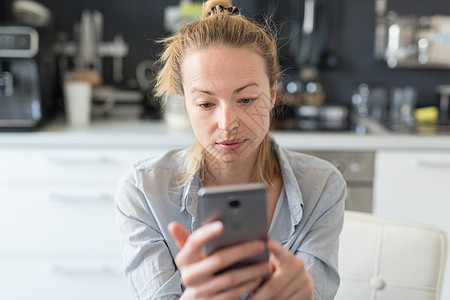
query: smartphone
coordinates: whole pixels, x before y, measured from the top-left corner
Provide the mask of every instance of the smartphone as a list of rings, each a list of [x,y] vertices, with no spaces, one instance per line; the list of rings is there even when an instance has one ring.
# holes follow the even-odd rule
[[[199,190],[199,206],[201,223],[204,224],[219,220],[224,224],[224,230],[222,234],[205,245],[204,250],[208,255],[222,248],[238,244],[246,241],[257,240],[266,241],[268,230],[267,205],[267,193],[266,186],[262,183],[244,184],[206,187]],[[255,263],[268,260],[269,255],[266,249],[264,252],[253,257],[240,262],[226,269],[243,267]]]

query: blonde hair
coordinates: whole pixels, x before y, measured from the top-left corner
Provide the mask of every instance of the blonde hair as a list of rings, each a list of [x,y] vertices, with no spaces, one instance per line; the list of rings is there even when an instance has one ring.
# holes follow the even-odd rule
[[[223,44],[238,48],[249,47],[264,59],[266,72],[271,88],[275,85],[281,74],[280,66],[278,60],[276,34],[268,24],[262,25],[256,24],[240,14],[233,14],[226,10],[211,10],[219,5],[226,9],[232,6],[231,1],[223,0],[211,0],[203,3],[202,14],[202,19],[184,26],[176,33],[160,41],[164,47],[158,61],[162,66],[156,77],[155,96],[160,97],[164,103],[173,94],[184,94],[182,85],[181,66],[183,59],[187,51],[204,49],[210,46]],[[281,173],[276,155],[272,150],[270,137],[267,133],[259,148],[257,161],[252,172],[252,181],[262,181],[268,184],[272,183],[273,178],[281,175]],[[178,179],[180,184],[184,185],[195,172],[200,171],[202,176],[207,172],[204,157],[206,150],[197,142],[188,153],[191,158],[186,167],[186,173]]]

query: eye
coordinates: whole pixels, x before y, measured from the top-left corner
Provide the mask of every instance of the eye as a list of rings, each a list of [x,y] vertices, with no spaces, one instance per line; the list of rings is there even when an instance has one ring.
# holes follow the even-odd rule
[[[240,102],[244,104],[249,104],[255,101],[257,99],[255,98],[244,98],[246,99],[241,99]]]
[[[212,107],[213,105],[213,103],[202,103],[198,105],[201,107],[207,109]]]

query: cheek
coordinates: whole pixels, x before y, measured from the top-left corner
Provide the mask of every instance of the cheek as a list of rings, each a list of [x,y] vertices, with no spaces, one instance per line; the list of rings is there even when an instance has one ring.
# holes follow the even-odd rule
[[[189,119],[194,133],[197,138],[197,139],[202,140],[204,137],[205,133],[207,133],[210,129],[211,124],[206,116],[195,111],[196,110],[188,107],[186,108],[188,115]]]
[[[270,121],[270,110],[265,106],[259,105],[246,112],[247,125],[248,124],[251,128],[259,129],[259,131],[266,131],[269,129]]]

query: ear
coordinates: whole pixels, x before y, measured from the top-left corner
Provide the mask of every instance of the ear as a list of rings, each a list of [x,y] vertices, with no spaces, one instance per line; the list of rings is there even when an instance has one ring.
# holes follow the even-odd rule
[[[270,95],[271,93],[271,109],[273,109],[276,103],[277,95],[277,91],[276,86],[277,88],[277,82],[275,82],[271,88]]]

